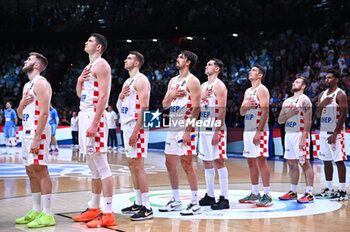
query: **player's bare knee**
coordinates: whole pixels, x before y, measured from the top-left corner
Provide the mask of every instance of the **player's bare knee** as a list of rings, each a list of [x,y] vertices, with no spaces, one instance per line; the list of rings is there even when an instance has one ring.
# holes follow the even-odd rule
[[[34,168],[30,166],[29,166],[26,167],[26,172],[29,178],[37,178],[35,177]]]
[[[186,173],[194,170],[193,169],[192,161],[187,159],[182,159],[181,162],[183,168]]]
[[[204,161],[203,159],[203,162],[205,169],[210,169],[214,168],[213,161]]]
[[[220,169],[225,167],[225,160],[223,159],[216,159],[215,161],[214,159],[215,166],[216,164],[217,169]]]
[[[256,159],[250,158],[247,159],[247,160],[249,168],[253,168],[257,166]]]
[[[344,161],[336,161],[335,163],[337,166],[338,167],[345,167]]]
[[[295,170],[293,169],[300,168],[298,166],[298,162],[293,160],[288,160],[288,164],[290,169]]]

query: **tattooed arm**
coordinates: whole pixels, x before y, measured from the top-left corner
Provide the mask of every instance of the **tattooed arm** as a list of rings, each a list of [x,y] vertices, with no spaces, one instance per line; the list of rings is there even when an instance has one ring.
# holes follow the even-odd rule
[[[305,147],[307,138],[310,133],[312,122],[312,104],[309,98],[305,96],[301,102],[301,109],[303,113],[304,127],[304,129],[302,133],[302,137],[299,146],[299,148],[302,149]]]

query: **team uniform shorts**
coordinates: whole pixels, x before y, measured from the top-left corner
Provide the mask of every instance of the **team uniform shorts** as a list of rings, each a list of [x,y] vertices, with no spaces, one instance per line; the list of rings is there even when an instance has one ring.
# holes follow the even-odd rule
[[[226,148],[226,139],[227,135],[226,130],[221,130],[219,136],[219,143],[216,145],[212,145],[212,139],[215,132],[213,131],[209,131],[209,129],[216,130],[214,129],[216,128],[208,128],[208,129],[204,128],[204,130],[200,132],[199,139],[199,145],[198,150],[199,148],[199,153],[198,157],[201,159],[205,161],[212,161],[218,159],[227,159]]]
[[[256,131],[244,131],[243,136],[244,143],[244,147],[243,156],[247,158],[249,158],[268,157],[268,146],[269,132],[267,131],[262,131],[260,135],[260,144],[256,145],[253,143],[253,139],[256,133]]]
[[[131,136],[134,130],[136,124],[136,120],[134,120],[122,125],[123,134],[124,142],[124,147],[126,151],[126,157],[129,158],[145,158],[147,157],[147,153],[149,136],[149,130],[142,128],[138,132],[136,144],[134,146],[130,146],[129,143],[129,139]]]
[[[35,132],[34,130],[28,130],[24,129],[23,131],[22,152],[22,159],[26,167],[27,166],[35,164],[33,165],[47,165],[49,160],[49,148],[51,140],[51,130],[49,125],[47,125],[44,130],[42,135],[41,136],[40,145],[38,154],[32,154],[30,151],[31,145],[32,145]]]

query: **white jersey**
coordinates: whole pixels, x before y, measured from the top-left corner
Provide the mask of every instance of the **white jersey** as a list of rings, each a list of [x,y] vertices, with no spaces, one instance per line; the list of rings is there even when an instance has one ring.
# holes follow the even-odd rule
[[[206,99],[201,101],[201,120],[211,120],[215,119],[215,122],[218,118],[219,111],[217,98],[214,93],[210,95],[212,96],[207,97]],[[215,85],[221,81],[218,79],[216,80],[208,86],[208,82],[205,82],[202,87],[202,93],[206,91],[207,89],[210,90],[214,91]]]
[[[244,123],[245,125],[245,131],[256,131],[259,125],[261,119],[262,111],[260,103],[257,97],[258,89],[264,85],[260,85],[253,90],[251,86],[246,92],[246,96],[244,100],[247,101],[253,100],[255,101],[257,105],[255,109],[251,109],[247,110]],[[268,119],[267,119],[263,129],[264,131],[268,131]]]
[[[34,96],[34,100],[30,103],[24,107],[23,112],[22,120],[23,126],[23,131],[25,131],[27,137],[34,137],[38,122],[38,120],[40,113],[37,97],[34,93],[34,89],[35,85],[38,80],[42,79],[46,80],[43,76],[39,75],[36,75],[33,79],[33,80],[27,83],[24,87],[24,92],[25,92]],[[46,126],[44,130],[44,131],[49,130],[50,130],[50,126],[47,118]],[[26,131],[31,131],[29,132]]]
[[[95,110],[96,112],[96,106],[98,101],[99,95],[98,82],[97,78],[92,75],[92,72],[85,82],[83,83],[82,88],[80,104],[80,110],[84,111],[85,110]],[[97,59],[91,64],[87,66],[89,70],[92,70],[93,68],[99,61],[104,60],[103,58],[98,58],[100,59]],[[105,107],[105,109],[108,105],[108,102]],[[110,92],[109,90],[108,93]]]
[[[175,122],[181,120],[186,120],[190,117],[192,109],[192,106],[190,94],[186,89],[188,83],[190,78],[194,75],[190,73],[187,77],[180,81],[178,80],[180,76],[176,76],[173,80],[172,84],[170,88],[170,91],[174,91],[177,89],[182,89],[184,90],[186,94],[184,97],[178,98],[174,98],[171,102],[169,118],[169,125],[170,127],[174,127],[176,125],[171,122],[177,123]],[[178,127],[179,130],[182,127]]]
[[[332,94],[328,95],[328,89],[324,91],[320,100],[321,103],[325,98],[329,97],[333,97],[332,103],[322,108],[321,121],[320,129],[322,133],[323,131],[330,132],[334,132],[335,129],[340,116],[340,108],[336,101],[336,97],[339,91],[343,91],[339,88],[337,88]],[[343,125],[340,131],[344,131],[345,127],[345,125]]]
[[[124,96],[126,97],[122,100],[122,106],[120,112],[120,119],[122,126],[132,121],[136,121],[139,115],[141,106],[140,106],[138,93],[137,92],[134,87],[134,84],[139,77],[143,76],[145,75],[141,73],[131,78],[128,79],[124,82],[123,87],[128,86],[130,87],[129,96]]]
[[[288,132],[300,132],[304,131],[304,116],[301,106],[302,108],[301,103],[303,97],[309,98],[304,94],[303,94],[295,98],[291,97],[287,99],[286,99],[284,108],[286,108],[286,114],[291,108],[295,108],[299,110],[298,114],[291,117],[287,119],[287,120],[285,123],[285,131]]]

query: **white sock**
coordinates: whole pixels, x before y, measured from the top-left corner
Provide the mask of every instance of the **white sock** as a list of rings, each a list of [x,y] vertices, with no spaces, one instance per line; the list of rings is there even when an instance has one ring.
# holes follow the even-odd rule
[[[252,185],[252,193],[256,195],[259,194],[259,185]]]
[[[215,175],[215,169],[213,168],[209,169],[205,169],[205,177],[207,189],[207,192],[208,196],[213,197],[214,197],[214,191]]]
[[[51,194],[46,194],[41,196],[43,201],[43,212],[48,215],[51,214]]]
[[[112,213],[112,198],[114,197],[104,197],[103,200],[104,201],[103,208],[103,213]]]
[[[180,201],[179,192],[179,190],[177,189],[172,189],[172,195],[175,201]]]
[[[191,191],[192,193],[192,201],[196,202],[197,204],[198,202],[198,190],[196,191]]]
[[[313,188],[313,186],[307,186],[306,188],[306,192],[310,194],[312,194]]]
[[[266,187],[264,187],[264,194],[269,194],[270,192],[270,186]]]
[[[32,193],[33,211],[34,210],[36,212],[40,212],[41,210],[41,192],[36,192],[38,193]]]
[[[135,204],[138,205],[142,205],[142,200],[141,193],[140,189],[134,189],[136,197]]]
[[[224,168],[218,169],[219,178],[219,182],[221,191],[221,195],[225,197],[225,199],[228,199],[228,172],[226,167],[222,167]]]
[[[342,191],[346,191],[346,183],[339,183],[339,190]]]
[[[326,181],[326,188],[329,188],[327,189],[332,190],[332,181]]]
[[[148,192],[144,192],[146,193],[141,193],[142,199],[142,205],[145,206],[149,211],[151,207],[150,208],[149,196]]]
[[[297,185],[295,185],[291,184],[291,192],[292,190],[295,194],[297,191]]]
[[[90,202],[90,207],[94,209],[100,208],[100,195],[102,194],[98,194],[92,193],[92,198]]]

